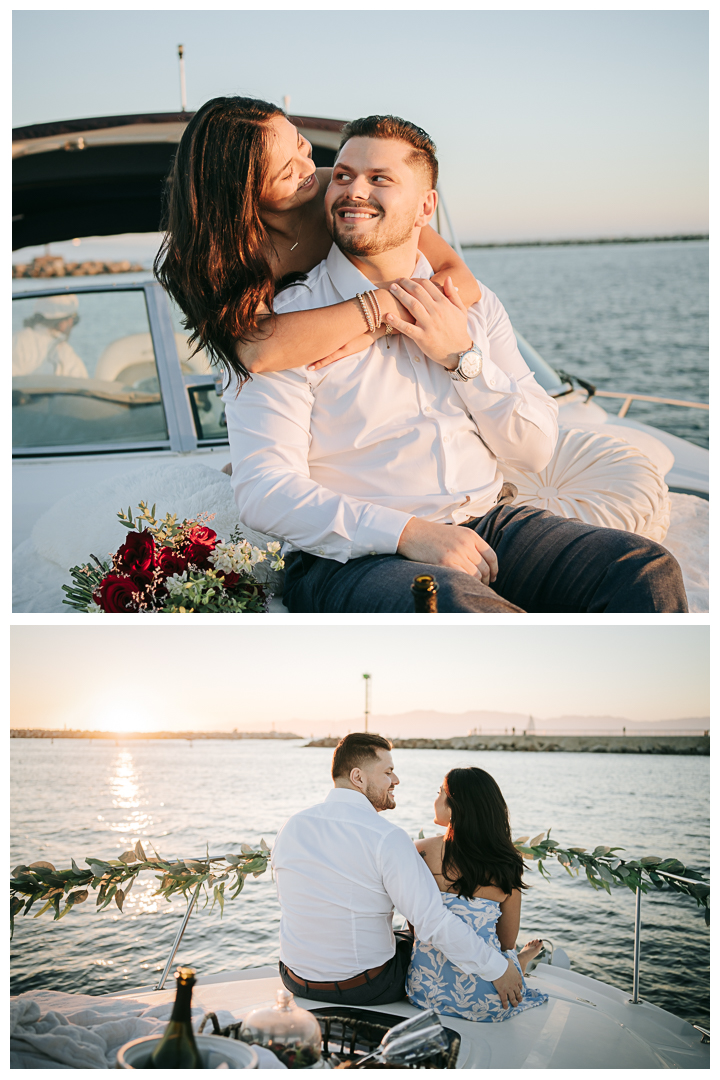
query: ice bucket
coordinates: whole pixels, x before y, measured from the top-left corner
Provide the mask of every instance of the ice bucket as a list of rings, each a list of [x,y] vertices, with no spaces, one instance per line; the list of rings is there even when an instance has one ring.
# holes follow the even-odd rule
[[[214,1035],[195,1034],[194,1038],[205,1069],[215,1069],[224,1062],[232,1069],[258,1069],[258,1058],[254,1048],[244,1043]],[[163,1035],[159,1034],[138,1039],[125,1043],[118,1051],[116,1068],[133,1069],[146,1068],[148,1059]]]

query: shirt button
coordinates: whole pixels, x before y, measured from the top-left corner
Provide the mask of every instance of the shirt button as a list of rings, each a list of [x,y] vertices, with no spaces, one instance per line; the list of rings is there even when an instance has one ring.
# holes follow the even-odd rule
[[[378,554],[374,551],[370,551],[372,552],[368,553],[372,556],[376,556]]]
[[[322,556],[325,554],[324,549],[319,549],[318,552],[318,554]]]
[[[490,378],[486,381],[488,381],[488,385],[491,387],[494,387],[495,383],[495,382],[494,378]]]
[[[413,357],[414,362],[418,363],[419,365],[420,361],[420,357],[416,356]]]
[[[455,493],[456,489],[453,487],[449,487],[449,489],[448,489],[450,493]]]
[[[423,405],[423,412],[427,414],[428,413],[431,411],[431,407],[429,405],[425,405],[424,407]]]
[[[449,436],[445,435],[443,438],[443,442],[446,443],[447,443],[451,440],[449,440]]]

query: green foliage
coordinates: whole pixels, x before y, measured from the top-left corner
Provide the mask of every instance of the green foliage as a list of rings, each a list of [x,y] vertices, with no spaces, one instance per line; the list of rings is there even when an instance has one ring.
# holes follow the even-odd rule
[[[96,556],[90,555],[93,565],[88,564],[72,567],[69,571],[73,584],[69,586],[64,584],[60,587],[69,597],[61,602],[76,611],[85,613],[93,602],[93,595],[110,569],[110,564],[102,562]]]
[[[92,856],[85,857],[87,868],[82,870],[72,858],[71,869],[59,871],[50,863],[41,861],[15,867],[11,875],[11,938],[16,915],[27,915],[36,902],[44,901],[43,905],[34,915],[35,919],[52,908],[55,922],[89,898],[90,890],[96,891],[96,910],[104,910],[113,900],[122,913],[124,902],[138,875],[145,870],[155,871],[159,883],[154,895],[160,895],[169,901],[172,895],[179,893],[186,897],[199,883],[206,895],[205,905],[212,894],[214,905],[217,900],[222,915],[226,898],[225,885],[229,882],[230,898],[236,898],[242,890],[247,875],[259,876],[266,871],[269,860],[269,849],[263,840],[257,850],[243,844],[241,854],[171,861],[163,860],[155,850],[153,858],[147,857],[139,840],[133,850],[124,852],[118,859],[103,860]]]
[[[516,838],[514,845],[523,858],[537,861],[538,869],[543,877],[550,877],[545,865],[548,859],[556,859],[572,877],[578,877],[583,868],[587,879],[594,889],[603,889],[610,895],[612,886],[621,886],[647,893],[650,883],[657,889],[667,889],[692,897],[699,907],[704,908],[705,922],[709,925],[709,884],[702,874],[687,867],[679,860],[674,858],[662,859],[658,856],[645,856],[637,860],[623,860],[614,854],[625,849],[618,847],[598,846],[589,854],[586,848],[576,847],[563,848],[550,837],[550,829],[530,840],[527,836]],[[678,881],[676,877],[692,880]]]

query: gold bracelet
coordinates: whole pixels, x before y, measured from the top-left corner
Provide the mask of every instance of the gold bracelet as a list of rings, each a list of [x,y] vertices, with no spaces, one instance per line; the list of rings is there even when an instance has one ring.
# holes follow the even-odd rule
[[[375,328],[373,318],[371,317],[366,298],[367,293],[357,293],[356,296],[359,302],[368,327],[368,331],[372,334]]]
[[[375,329],[376,331],[380,329],[382,325],[380,305],[374,290],[367,292],[367,295],[374,313]]]
[[[385,325],[385,338],[388,351],[390,348],[390,339],[392,335],[392,327],[387,322]]]

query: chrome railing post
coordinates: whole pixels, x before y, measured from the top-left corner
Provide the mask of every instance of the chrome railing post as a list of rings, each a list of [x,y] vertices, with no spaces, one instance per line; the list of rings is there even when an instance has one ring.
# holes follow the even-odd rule
[[[163,990],[167,976],[183,935],[193,908],[199,894],[202,882],[199,882],[191,898],[188,903],[187,909],[178,932],[175,939],[172,950],[155,990]]]
[[[635,1004],[639,1003],[639,973],[640,951],[641,911],[641,890],[639,882],[636,891],[635,935],[634,940],[634,960],[633,993],[631,1003]]]

